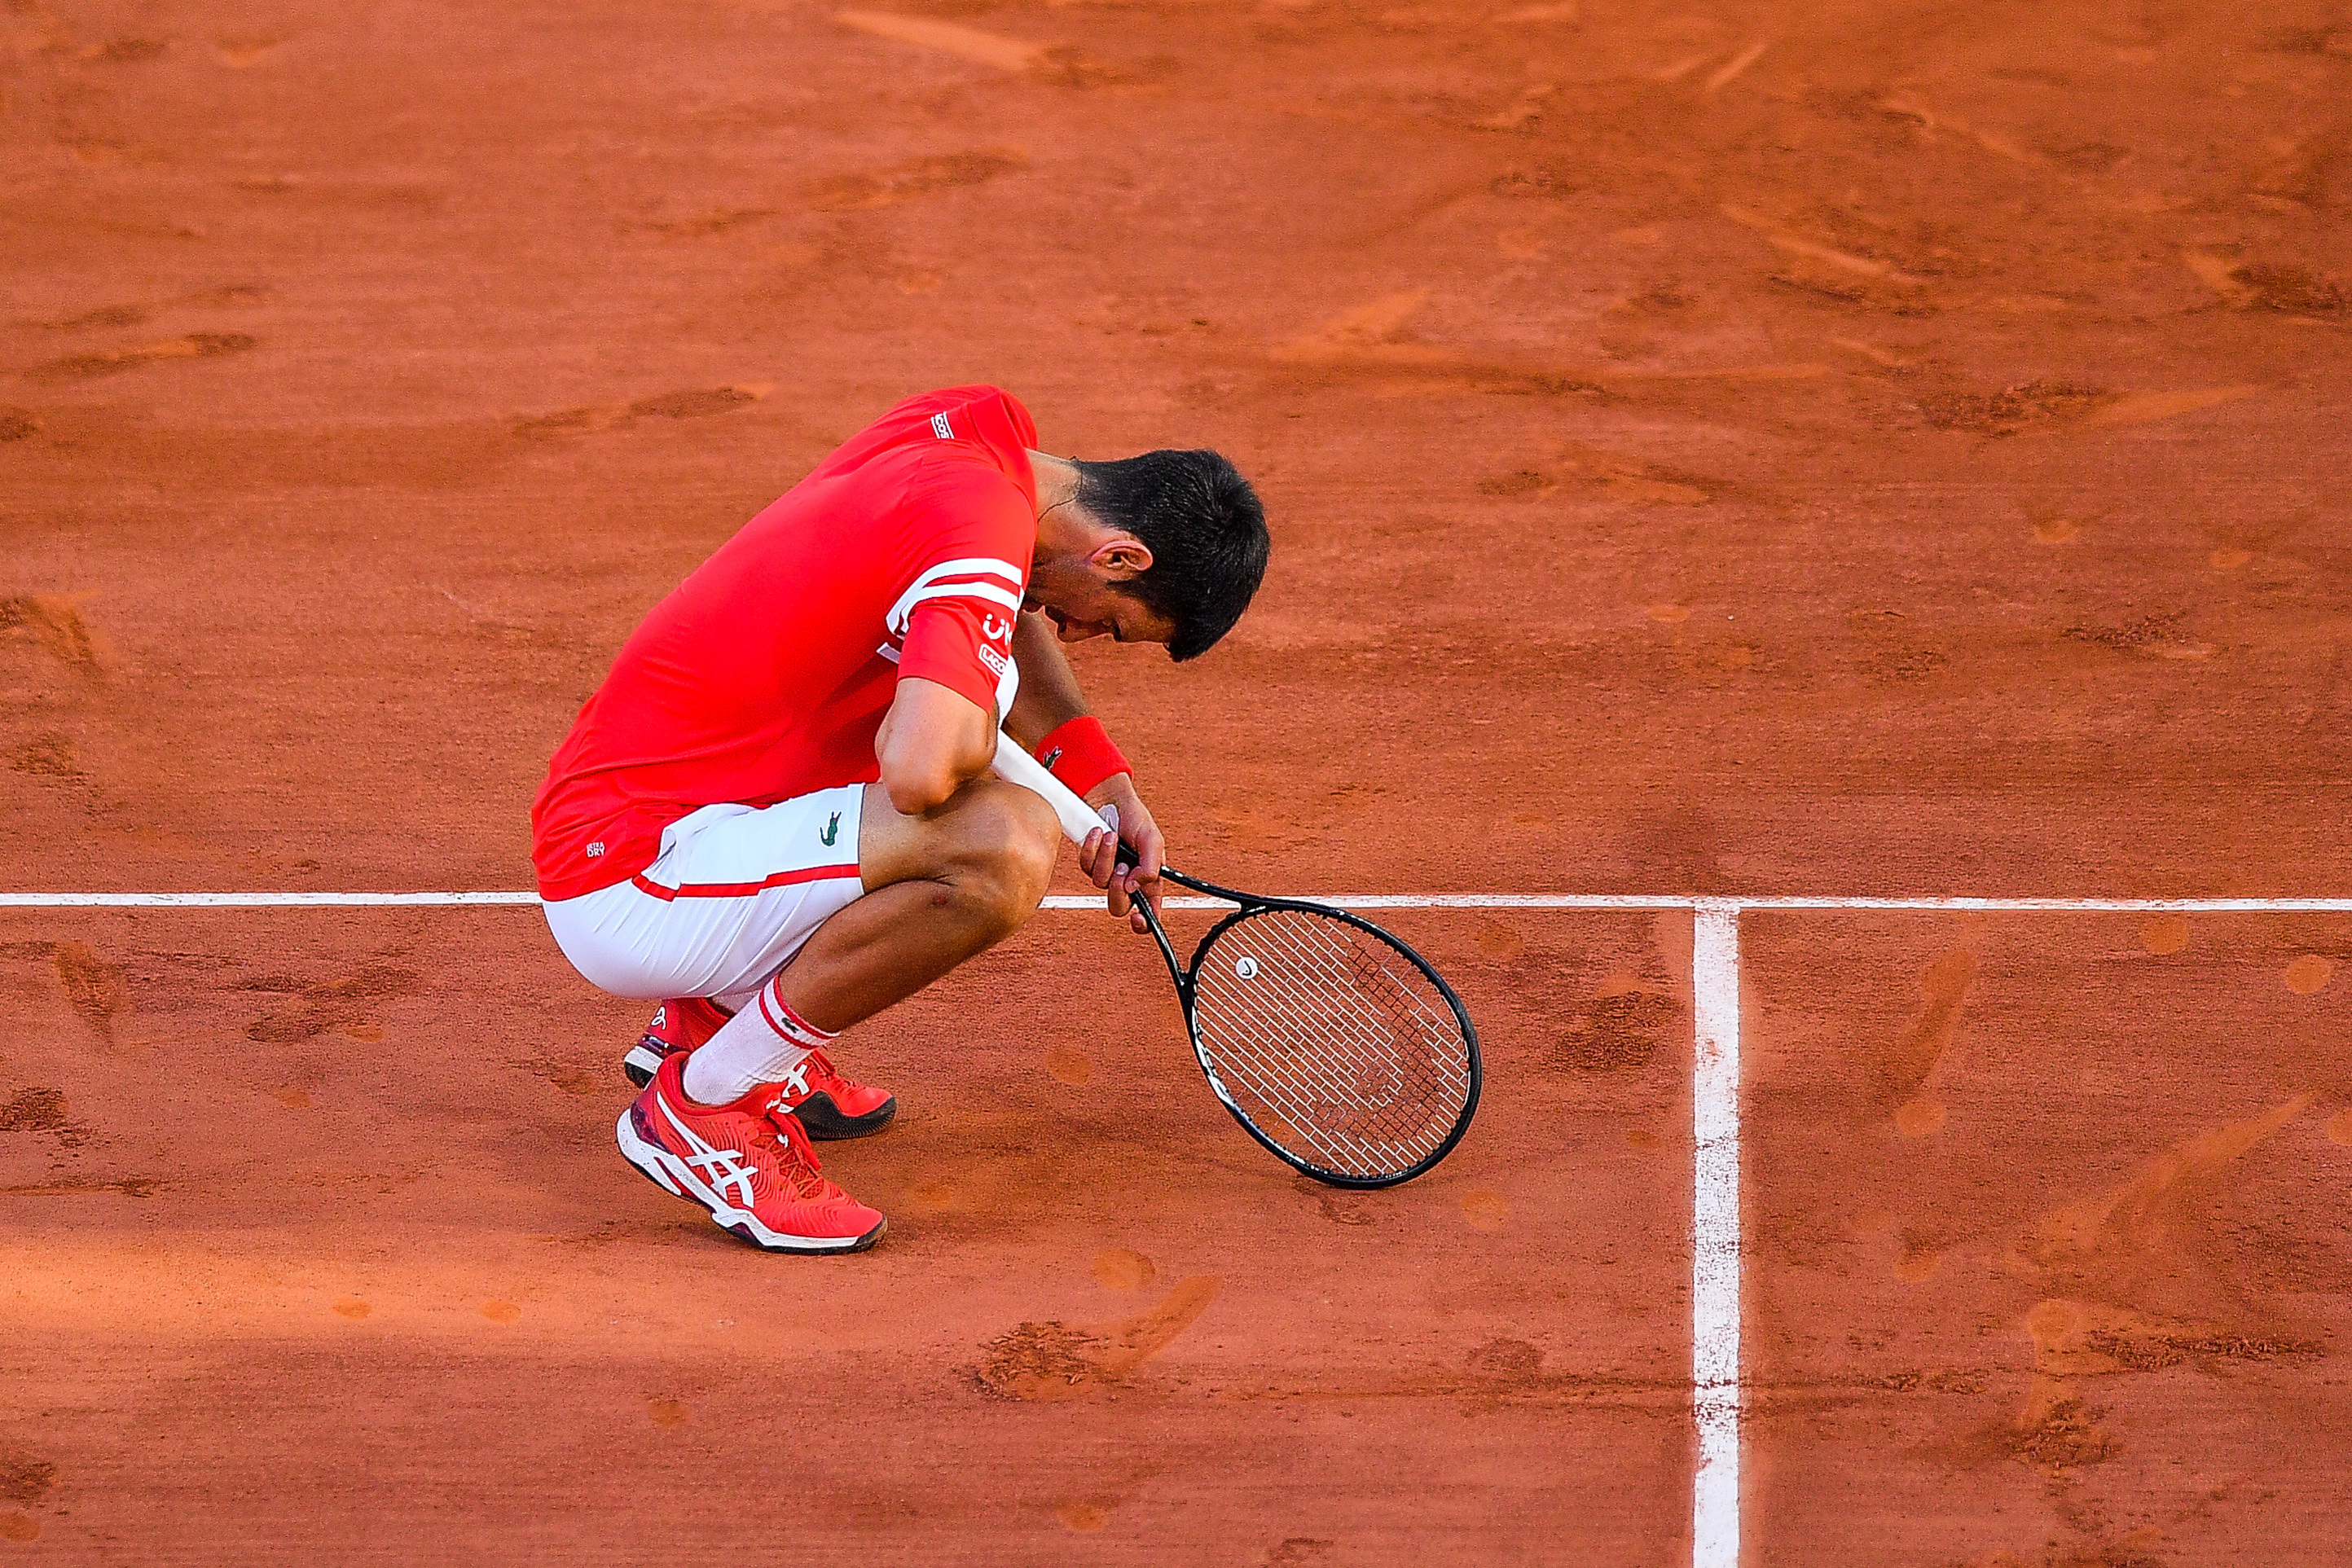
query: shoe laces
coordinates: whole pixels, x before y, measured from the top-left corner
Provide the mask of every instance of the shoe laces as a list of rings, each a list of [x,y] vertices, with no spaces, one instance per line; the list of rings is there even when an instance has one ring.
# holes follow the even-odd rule
[[[767,1118],[778,1134],[779,1174],[803,1200],[821,1202],[847,1199],[846,1192],[821,1175],[821,1164],[803,1126],[778,1096],[769,1106]]]

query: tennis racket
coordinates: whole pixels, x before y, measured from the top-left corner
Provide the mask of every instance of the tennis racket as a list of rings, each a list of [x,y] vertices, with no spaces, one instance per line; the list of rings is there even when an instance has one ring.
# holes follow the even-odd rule
[[[1236,905],[1210,930],[1184,962],[1149,903],[1138,899],[1174,982],[1196,1057],[1214,1094],[1251,1136],[1276,1156],[1318,1181],[1348,1188],[1381,1188],[1409,1181],[1444,1160],[1465,1133],[1476,1110],[1483,1075],[1475,1028],[1459,998],[1433,967],[1399,938],[1349,912],[1310,902],[1242,893],[1162,867],[1167,881]],[[1107,823],[1017,744],[1002,738],[994,766],[1001,776],[1034,790],[1054,805],[1066,834],[1076,843]],[[1120,864],[1134,864],[1132,852],[1120,844]]]

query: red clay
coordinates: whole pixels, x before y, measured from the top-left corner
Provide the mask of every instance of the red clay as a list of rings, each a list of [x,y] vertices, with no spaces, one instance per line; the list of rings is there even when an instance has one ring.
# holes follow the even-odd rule
[[[1262,482],[1277,535],[1266,591],[1229,647],[1180,671],[1145,652],[1081,649],[1081,668],[1186,865],[1253,887],[1377,890],[2344,894],[2347,795],[2345,529],[2352,35],[2327,6],[1632,8],[1531,4],[926,5],[890,16],[811,5],[173,7],[26,3],[0,13],[0,761],[15,889],[524,887],[528,799],[574,709],[646,606],[837,440],[908,390],[987,378],[1021,394],[1055,452],[1215,444]],[[670,1558],[756,1543],[820,1560],[1670,1563],[1688,1554],[1686,918],[1441,916],[1413,925],[1479,1016],[1495,1067],[1479,1127],[1435,1176],[1379,1199],[1303,1189],[1226,1124],[1195,1081],[1147,947],[1066,915],[845,1045],[906,1104],[905,1125],[832,1157],[894,1227],[874,1256],[815,1269],[741,1250],[628,1174],[607,1146],[636,1009],[589,993],[521,912],[6,915],[0,963],[20,1025],[0,1064],[6,1340],[24,1395],[0,1426],[0,1542],[52,1560]],[[2341,923],[2200,919],[2163,954],[2131,923],[1758,918],[1751,934],[1749,1560],[2137,1564],[2329,1559],[2322,1485],[2343,1469],[2341,1186]],[[2147,1212],[2123,1262],[2097,1216]]]

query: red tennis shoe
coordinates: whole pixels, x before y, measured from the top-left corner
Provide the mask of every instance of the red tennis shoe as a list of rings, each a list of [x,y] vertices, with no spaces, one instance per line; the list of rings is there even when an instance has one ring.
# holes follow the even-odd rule
[[[616,1140],[625,1157],[664,1190],[697,1202],[723,1228],[766,1250],[788,1252],[847,1252],[869,1249],[885,1234],[886,1219],[824,1178],[799,1120],[782,1104],[777,1086],[768,1085],[728,1106],[697,1106],[686,1097],[681,1081],[685,1052],[671,1054],[616,1124]]]
[[[625,1055],[622,1067],[630,1082],[641,1088],[650,1082],[667,1056],[688,1052],[707,1041],[727,1020],[730,1016],[707,998],[698,997],[668,999],[659,1004],[638,1043]]]
[[[823,1051],[815,1051],[788,1074],[781,1085],[785,1107],[795,1114],[812,1138],[827,1141],[854,1138],[879,1131],[895,1117],[895,1097],[884,1090],[851,1082],[838,1072]],[[706,1042],[730,1017],[705,998],[686,998],[665,1001],[657,1009],[640,1040],[624,1058],[624,1072],[640,1088],[650,1082],[665,1061],[682,1056]]]
[[[895,1117],[896,1099],[887,1091],[850,1082],[837,1072],[824,1050],[814,1050],[787,1074],[780,1086],[783,1092],[782,1103],[799,1121],[813,1139],[839,1140],[862,1136],[880,1130]]]

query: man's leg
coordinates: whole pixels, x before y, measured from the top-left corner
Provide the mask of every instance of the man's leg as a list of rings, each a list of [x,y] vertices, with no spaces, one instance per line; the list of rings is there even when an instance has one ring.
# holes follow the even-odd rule
[[[810,1051],[821,1049],[841,1030],[901,1000],[1019,928],[1039,906],[1063,840],[1051,808],[1031,791],[990,779],[972,781],[940,808],[917,817],[901,816],[877,786],[865,789],[857,846],[864,895],[824,921],[783,969],[687,1061],[684,1086],[690,1099],[704,1104],[728,1104],[761,1084],[783,1082]]]

